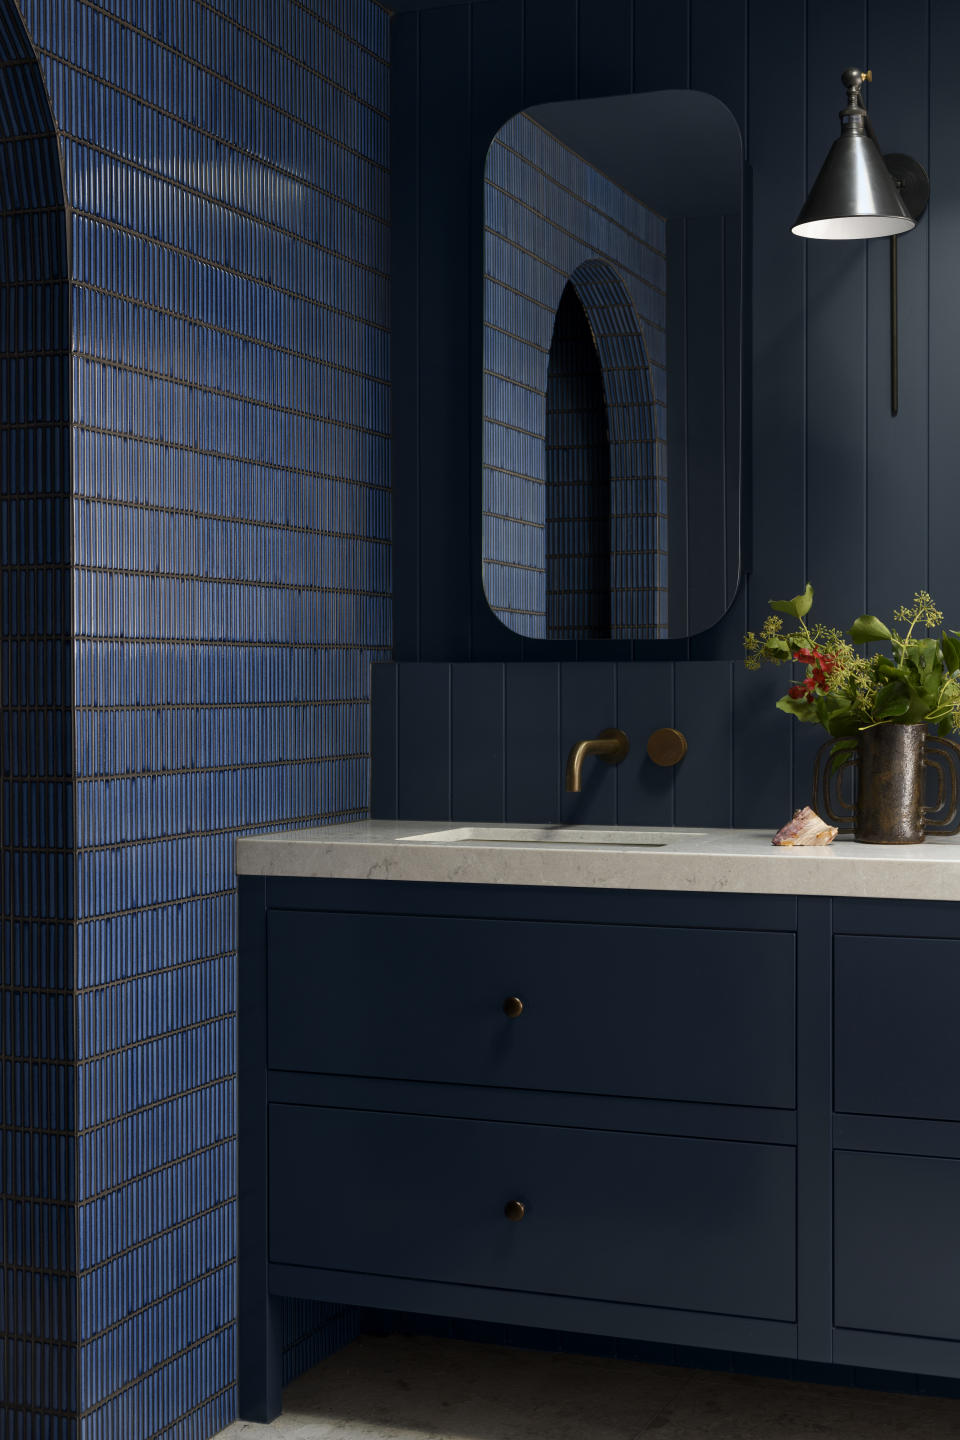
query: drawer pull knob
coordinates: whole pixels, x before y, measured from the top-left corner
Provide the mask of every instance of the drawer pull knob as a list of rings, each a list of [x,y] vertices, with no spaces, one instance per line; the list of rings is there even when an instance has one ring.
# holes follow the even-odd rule
[[[525,1215],[525,1207],[524,1203],[518,1200],[511,1200],[504,1206],[504,1214],[508,1220],[517,1222],[523,1219]]]
[[[523,1012],[524,1006],[522,1000],[516,996],[508,996],[504,1001],[502,1006],[504,1014],[510,1018],[516,1018]]]

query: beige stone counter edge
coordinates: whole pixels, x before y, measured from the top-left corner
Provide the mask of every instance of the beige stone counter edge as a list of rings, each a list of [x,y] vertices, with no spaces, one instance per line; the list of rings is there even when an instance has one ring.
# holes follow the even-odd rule
[[[930,837],[922,845],[899,847],[865,846],[843,837],[825,848],[791,849],[772,847],[769,832],[738,830],[671,831],[671,844],[662,848],[594,848],[552,843],[522,844],[418,842],[416,836],[463,829],[466,822],[363,821],[297,831],[289,830],[239,839],[236,846],[237,871],[241,875],[549,887],[652,890],[889,899],[960,900],[960,839]]]

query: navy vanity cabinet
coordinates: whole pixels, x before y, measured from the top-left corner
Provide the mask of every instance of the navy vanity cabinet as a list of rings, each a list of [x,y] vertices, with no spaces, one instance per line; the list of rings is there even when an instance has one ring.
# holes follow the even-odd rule
[[[945,903],[242,878],[240,978],[240,1414],[266,1420],[279,1410],[279,1296],[960,1379],[960,905]],[[519,1223],[505,1217],[511,1200],[526,1207]],[[524,1002],[519,1016],[503,1013],[508,996]]]
[[[389,1077],[400,1079],[791,1109],[795,1103],[795,936],[776,932],[388,914],[317,913],[305,910],[274,910],[267,917],[268,1062],[271,1069]],[[519,1016],[506,1016],[503,1004],[514,997],[524,1006]]]
[[[277,1295],[781,1356],[797,1355],[796,901],[784,896],[745,906],[739,897],[372,882],[257,880],[241,877],[240,1055],[241,1414],[268,1419],[279,1404]],[[510,1201],[525,1207],[519,1221],[507,1217]]]

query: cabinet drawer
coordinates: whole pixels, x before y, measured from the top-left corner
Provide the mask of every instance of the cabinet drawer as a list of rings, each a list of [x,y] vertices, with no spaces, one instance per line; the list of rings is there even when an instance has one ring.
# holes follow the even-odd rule
[[[839,1152],[836,1158],[836,1325],[848,1328],[960,1341],[960,1160],[853,1152]]]
[[[270,1068],[792,1109],[795,1095],[795,988],[793,935],[780,933],[273,911],[268,922],[269,1064]],[[509,995],[523,1000],[523,1014],[509,1019],[502,1006]]]
[[[794,1152],[789,1147],[275,1104],[270,1107],[269,1242],[272,1262],[781,1320],[794,1319]],[[519,1224],[505,1218],[504,1206],[519,1199],[527,1210]]]
[[[960,942],[952,940],[840,936],[835,941],[835,1109],[852,1113],[960,1121],[960,1057],[957,1046],[957,1025],[960,1014]]]

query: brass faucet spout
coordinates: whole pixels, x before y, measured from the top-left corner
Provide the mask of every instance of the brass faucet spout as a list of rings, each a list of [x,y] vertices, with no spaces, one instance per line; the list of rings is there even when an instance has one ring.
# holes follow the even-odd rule
[[[568,754],[565,771],[565,787],[567,792],[578,793],[582,788],[582,765],[586,756],[595,755],[607,764],[619,764],[629,752],[630,742],[625,733],[618,729],[612,728],[602,731],[595,739],[581,740],[575,743]]]

